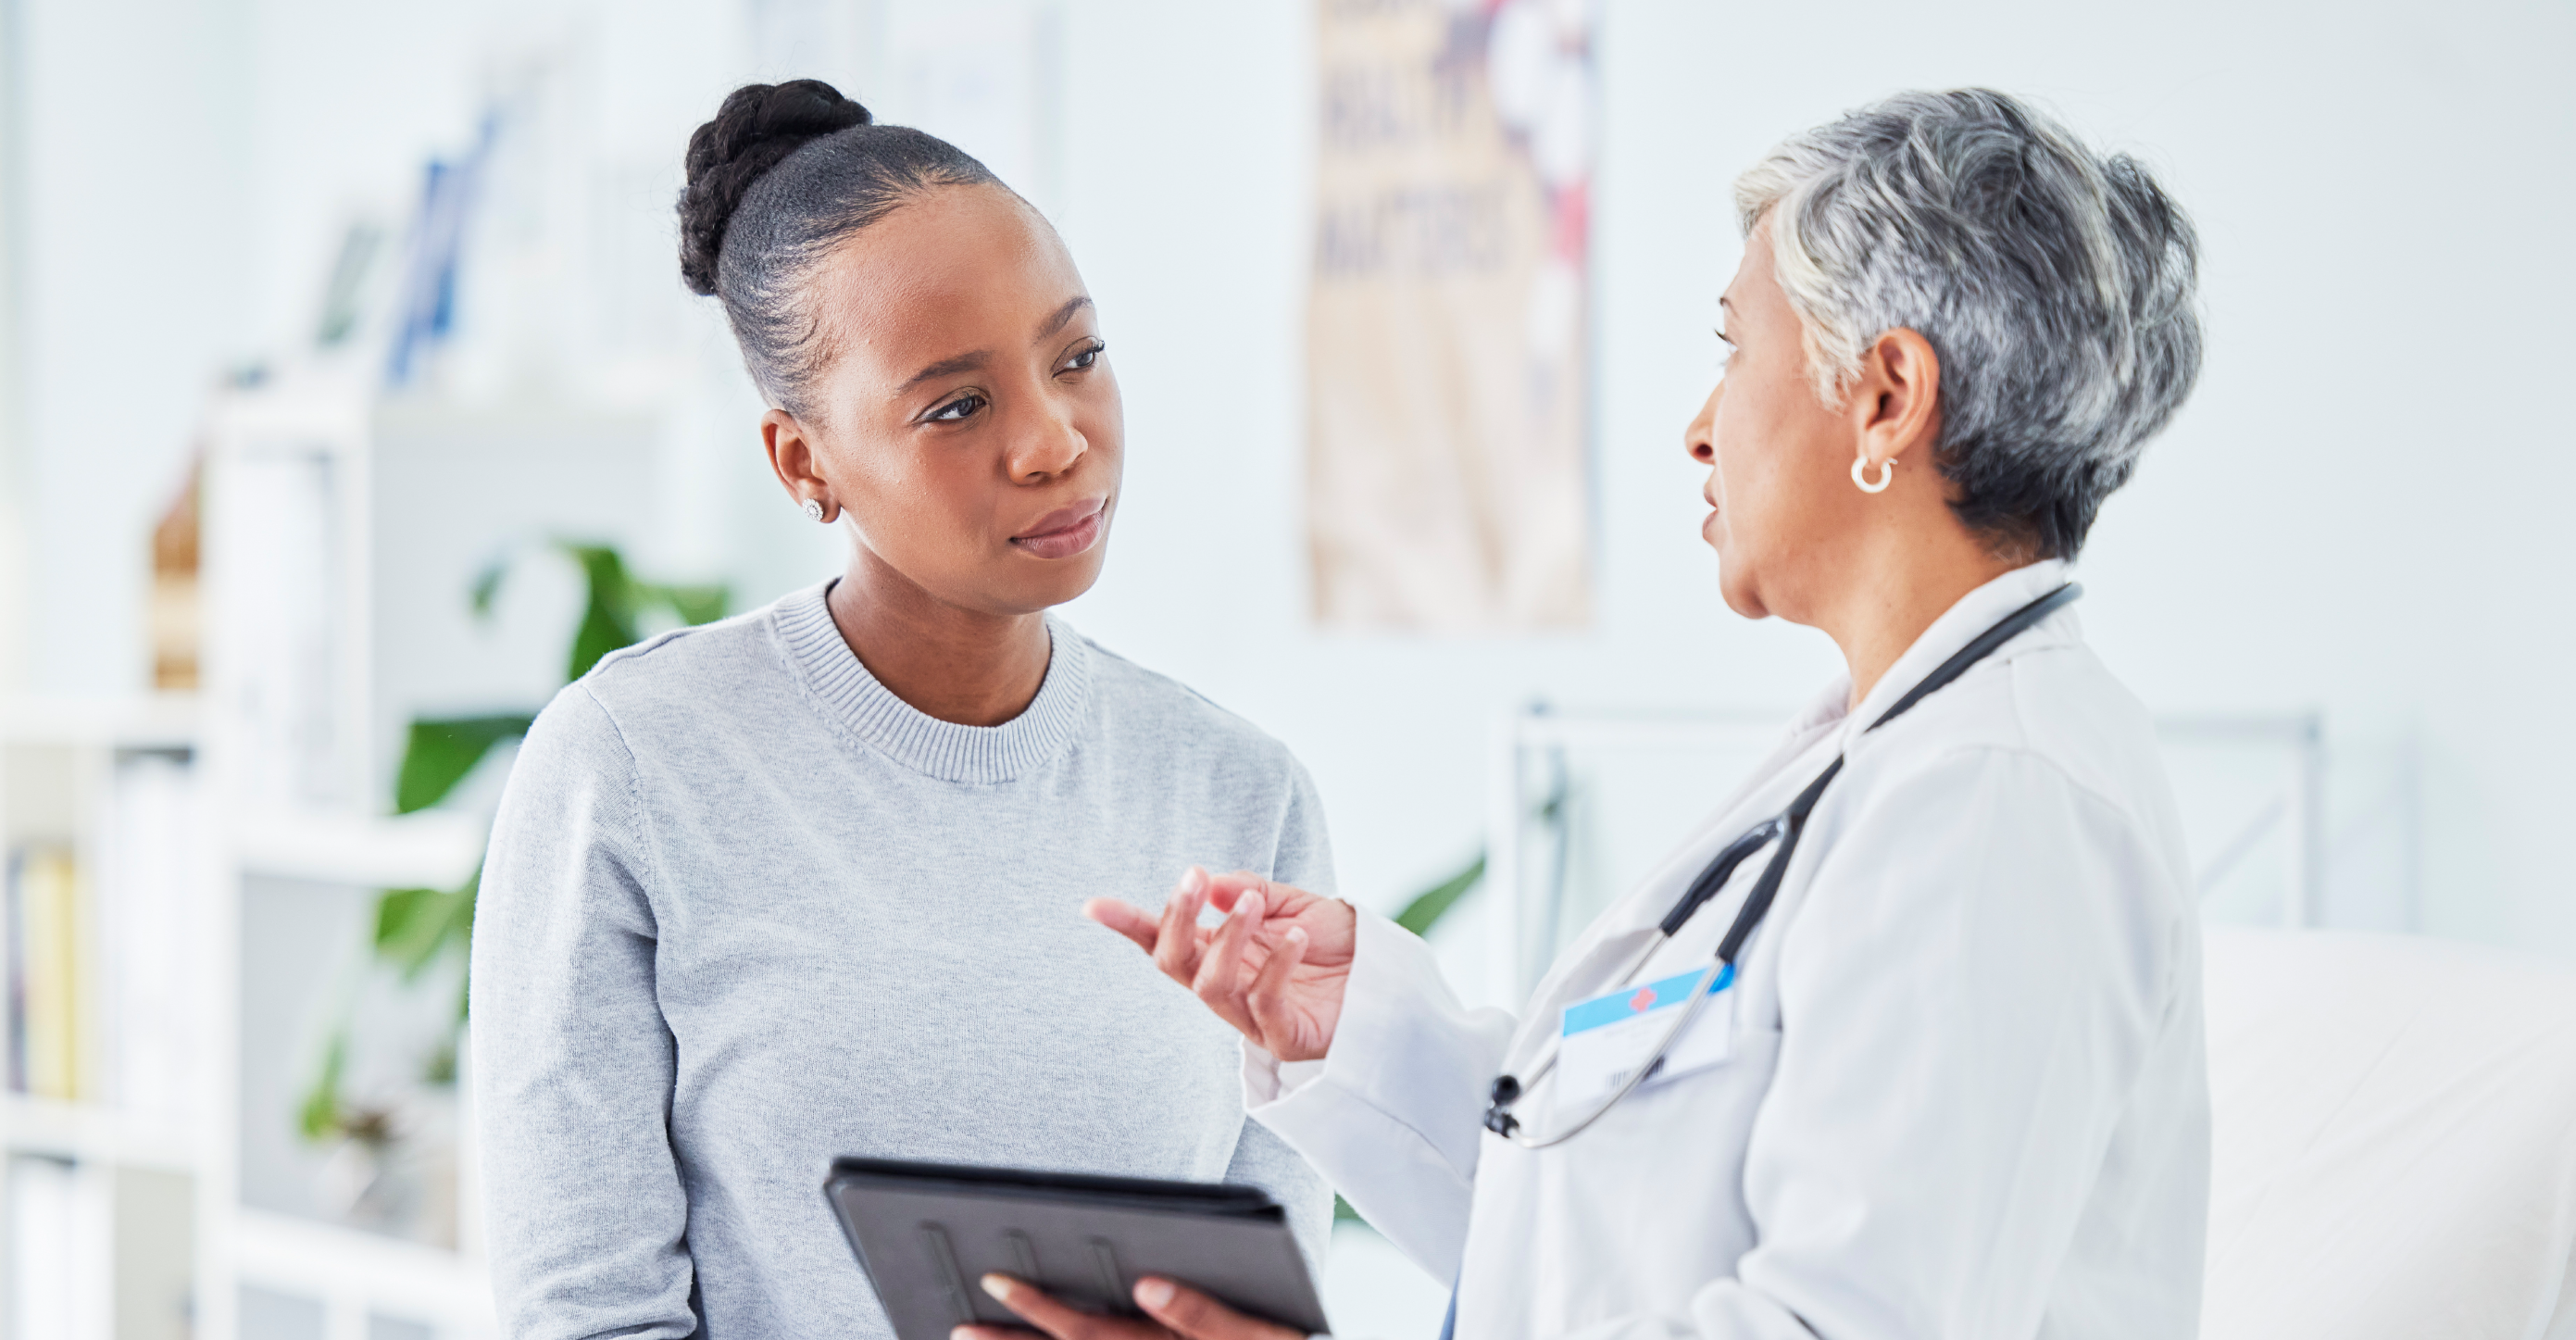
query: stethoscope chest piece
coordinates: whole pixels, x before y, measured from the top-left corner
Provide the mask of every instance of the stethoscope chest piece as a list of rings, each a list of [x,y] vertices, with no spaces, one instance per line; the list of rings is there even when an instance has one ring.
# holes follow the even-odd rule
[[[1514,1075],[1504,1074],[1497,1077],[1492,1084],[1484,1124],[1486,1128],[1507,1139],[1512,1139],[1519,1128],[1519,1121],[1508,1111],[1521,1095],[1521,1084]]]

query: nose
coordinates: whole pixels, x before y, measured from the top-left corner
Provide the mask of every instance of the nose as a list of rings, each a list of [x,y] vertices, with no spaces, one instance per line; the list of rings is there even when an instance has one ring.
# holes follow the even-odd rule
[[[1699,412],[1685,428],[1685,450],[1693,460],[1703,464],[1714,464],[1713,432],[1714,416],[1723,392],[1722,379],[1711,391]]]
[[[1088,452],[1088,441],[1066,406],[1042,400],[1042,407],[1023,433],[1016,436],[1006,465],[1014,483],[1037,484],[1071,472]]]

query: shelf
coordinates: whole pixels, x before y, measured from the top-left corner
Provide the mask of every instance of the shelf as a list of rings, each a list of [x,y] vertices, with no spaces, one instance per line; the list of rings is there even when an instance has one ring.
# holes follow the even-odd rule
[[[67,1160],[193,1174],[202,1154],[196,1132],[174,1121],[138,1117],[97,1105],[10,1094],[0,1101],[0,1136],[10,1153],[50,1156]]]
[[[387,888],[455,888],[471,876],[484,855],[488,828],[479,816],[452,811],[428,810],[396,818],[279,813],[245,816],[236,828],[235,849],[241,868],[250,874]]]
[[[240,1212],[233,1247],[237,1278],[245,1284],[321,1300],[334,1311],[369,1313],[431,1324],[450,1334],[487,1335],[498,1332],[485,1262],[460,1253],[294,1216],[247,1209]]]
[[[154,748],[167,749],[193,748],[197,738],[198,700],[194,693],[158,693],[117,698],[13,698],[0,702],[0,739],[7,743],[137,749]]]

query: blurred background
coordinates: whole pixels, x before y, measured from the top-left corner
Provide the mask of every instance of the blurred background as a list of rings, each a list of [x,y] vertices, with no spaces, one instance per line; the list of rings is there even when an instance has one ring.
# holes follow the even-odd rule
[[[1564,938],[1710,806],[1839,660],[1822,636],[1724,610],[1680,433],[1716,375],[1716,301],[1739,257],[1728,183],[1777,138],[1900,88],[1988,84],[2045,103],[2091,141],[2149,162],[2202,228],[2208,363],[2196,396],[2104,513],[2082,563],[2088,637],[2163,722],[2211,916],[2453,936],[2576,962],[2576,890],[2564,862],[2576,709],[2554,681],[2576,658],[2556,545],[2576,464],[2563,404],[2576,262],[2574,11],[2563,3],[2039,5],[1764,5],[1648,0],[622,0],[0,0],[0,839],[6,839],[9,1048],[0,1327],[18,1337],[376,1340],[490,1335],[456,1023],[483,828],[525,716],[601,652],[673,623],[753,608],[838,569],[841,540],[791,507],[757,449],[757,399],[715,307],[677,284],[672,206],[686,136],[736,84],[813,75],[978,154],[1057,222],[1099,303],[1127,403],[1129,470],[1106,578],[1066,616],[1101,644],[1185,682],[1289,743],[1322,786],[1348,896],[1424,924],[1470,994],[1509,1003]],[[1453,431],[1466,463],[1391,488],[1358,466],[1420,445],[1333,427],[1409,393],[1321,334],[1419,307],[1420,286],[1352,291],[1335,209],[1430,160],[1368,158],[1368,128],[1464,107],[1528,242],[1496,306],[1404,347],[1471,350],[1503,328],[1532,411]],[[1444,1291],[1353,1221],[1339,1226],[1325,1296],[1344,1335],[1433,1335]],[[1378,539],[1501,533],[1483,577]]]

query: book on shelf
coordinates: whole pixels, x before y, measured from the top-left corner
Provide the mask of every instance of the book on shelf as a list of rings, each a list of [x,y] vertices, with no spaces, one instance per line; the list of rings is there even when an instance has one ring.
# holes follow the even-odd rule
[[[5,1185],[6,1195],[9,1290],[7,1320],[9,1336],[46,1337],[97,1334],[110,1264],[102,1258],[100,1236],[89,1221],[96,1209],[71,1164],[44,1156],[11,1156]]]
[[[192,766],[177,755],[146,752],[119,758],[114,766],[103,842],[86,863],[68,845],[28,843],[10,854],[7,869],[8,1086],[14,1092],[57,1101],[107,1104],[129,1114],[176,1123],[196,1114],[194,1096],[202,1090],[201,949],[212,926],[200,871],[201,831]]]
[[[200,871],[201,836],[194,769],[183,758],[167,753],[138,753],[118,760],[112,779],[108,840],[98,863],[98,934],[103,947],[99,976],[105,1098],[130,1114],[175,1122],[194,1116],[202,1079],[194,1067],[206,1051],[200,1034],[199,951],[212,929]]]
[[[32,1096],[70,1102],[89,1096],[84,1063],[87,1038],[82,970],[88,957],[84,885],[70,849],[56,846],[33,846],[11,853],[7,881],[10,1088]]]

